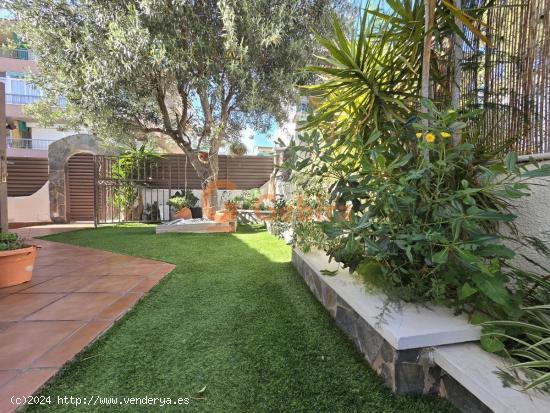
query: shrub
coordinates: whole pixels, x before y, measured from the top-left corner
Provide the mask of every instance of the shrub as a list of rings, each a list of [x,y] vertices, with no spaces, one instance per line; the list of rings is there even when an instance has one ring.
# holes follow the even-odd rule
[[[167,203],[172,206],[178,209],[187,208],[192,208],[196,206],[199,200],[194,194],[192,190],[179,190],[169,199]]]
[[[0,235],[0,251],[6,251],[18,249],[24,246],[22,240],[18,234],[6,232],[2,232]]]
[[[520,308],[525,292],[511,289],[518,270],[509,263],[515,255],[509,244],[515,242],[529,244],[531,239],[522,238],[513,224],[515,217],[510,211],[508,202],[529,195],[528,178],[549,175],[550,168],[533,164],[533,169],[517,165],[517,155],[512,152],[501,162],[486,162],[472,142],[453,146],[450,142],[451,135],[462,131],[473,114],[461,117],[454,111],[438,111],[430,102],[425,101],[429,113],[419,115],[384,135],[377,131],[362,139],[348,140],[344,149],[316,132],[303,136],[304,145],[292,147],[294,154],[303,154],[294,164],[295,169],[312,180],[321,178],[332,199],[349,201],[354,204],[348,220],[337,219],[333,215],[324,220],[296,223],[297,241],[311,239],[317,244],[321,238],[317,235],[300,236],[300,232],[316,234],[311,225],[319,227],[328,239],[323,245],[330,257],[357,272],[371,288],[383,290],[391,299],[444,304],[469,313],[474,319],[499,318],[518,319],[522,313]],[[506,226],[509,236],[499,231]]]

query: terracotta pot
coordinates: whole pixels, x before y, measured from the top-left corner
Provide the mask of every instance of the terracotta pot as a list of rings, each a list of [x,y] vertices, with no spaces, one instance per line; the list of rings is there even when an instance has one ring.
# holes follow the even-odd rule
[[[230,211],[226,210],[222,210],[215,213],[214,220],[216,222],[226,222],[235,221],[235,215]]]
[[[2,288],[17,285],[31,280],[36,256],[37,254],[37,246],[30,246],[14,250],[4,251],[0,251],[0,288]]]
[[[191,219],[192,217],[192,213],[190,208],[181,208],[175,215],[175,217],[179,219]]]

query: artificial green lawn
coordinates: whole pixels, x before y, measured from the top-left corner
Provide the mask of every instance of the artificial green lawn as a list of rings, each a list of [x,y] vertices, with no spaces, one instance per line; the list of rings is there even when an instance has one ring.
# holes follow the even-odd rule
[[[426,396],[396,396],[387,389],[313,296],[290,263],[290,248],[264,231],[242,226],[237,234],[156,234],[151,226],[109,227],[94,230],[85,230],[51,236],[46,239],[166,261],[178,266],[167,276],[129,313],[87,350],[41,393],[56,400],[58,396],[196,397],[205,385],[204,400],[199,396],[186,406],[82,406],[59,405],[33,406],[30,411],[42,411],[207,412],[449,412],[454,410],[446,401]]]

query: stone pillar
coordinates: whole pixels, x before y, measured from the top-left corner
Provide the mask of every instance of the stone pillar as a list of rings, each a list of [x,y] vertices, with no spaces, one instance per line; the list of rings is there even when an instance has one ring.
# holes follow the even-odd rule
[[[49,180],[50,212],[50,216],[53,223],[64,223],[68,222],[67,213],[67,203],[66,184],[65,180],[66,174],[66,165],[69,158],[78,153],[85,153],[98,154],[100,150],[96,139],[93,135],[83,134],[76,134],[61,139],[52,143],[48,148]]]

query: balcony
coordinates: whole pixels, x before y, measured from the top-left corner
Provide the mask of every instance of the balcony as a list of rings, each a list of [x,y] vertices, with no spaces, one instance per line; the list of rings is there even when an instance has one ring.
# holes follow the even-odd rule
[[[7,137],[7,149],[22,149],[43,150],[47,150],[49,145],[56,140],[46,139],[24,138],[19,138]]]
[[[0,47],[0,57],[22,60],[35,60],[35,56],[32,50],[19,48],[15,49],[12,48]]]
[[[41,96],[39,95],[25,95],[6,93],[5,96],[5,100],[6,104],[21,105],[23,105],[33,103],[41,98]]]

